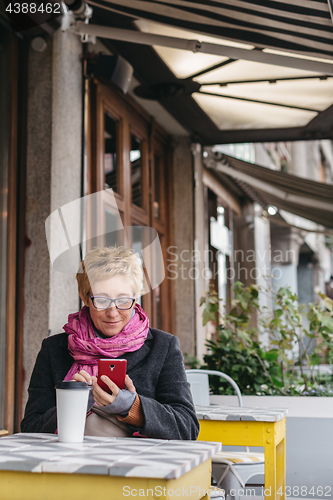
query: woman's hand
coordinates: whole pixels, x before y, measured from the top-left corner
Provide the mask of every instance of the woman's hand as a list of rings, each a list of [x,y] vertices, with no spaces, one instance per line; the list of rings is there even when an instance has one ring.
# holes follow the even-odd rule
[[[110,394],[105,391],[99,386],[97,382],[94,381],[93,388],[93,396],[96,403],[99,407],[107,406],[113,403],[118,395],[119,391],[119,387],[108,377],[103,375],[101,378],[106,385],[110,388],[112,394]],[[137,391],[132,381],[127,374],[125,378],[125,383],[126,389],[133,393]]]
[[[89,386],[90,385],[93,385],[93,383],[97,382],[97,378],[88,374],[85,370],[81,370],[78,374],[77,372],[73,377],[74,382],[75,381],[82,382],[87,382]]]

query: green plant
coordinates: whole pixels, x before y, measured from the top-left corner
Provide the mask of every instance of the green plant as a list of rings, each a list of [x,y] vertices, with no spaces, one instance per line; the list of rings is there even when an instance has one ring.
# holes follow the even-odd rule
[[[215,327],[215,340],[207,341],[208,352],[201,367],[225,372],[235,380],[244,394],[273,394],[296,395],[304,394],[317,395],[332,395],[333,379],[317,376],[315,366],[321,363],[330,363],[333,358],[333,301],[321,294],[322,304],[309,304],[308,308],[298,303],[297,296],[287,287],[280,288],[276,293],[269,291],[273,304],[272,311],[263,310],[258,304],[259,288],[254,285],[246,287],[238,281],[234,286],[234,299],[230,300],[228,310],[214,290],[210,290],[200,301],[204,307],[202,315],[204,326],[210,321]],[[212,376],[210,384],[213,393],[233,393],[232,387]],[[269,340],[269,346],[262,346],[258,340],[263,333]],[[255,310],[258,317],[258,327],[250,326]]]
[[[189,368],[196,369],[200,368],[200,360],[195,356],[185,352],[184,357],[185,366]]]
[[[258,329],[250,326],[251,317],[254,310],[259,310],[258,296],[260,291],[257,286],[244,287],[243,283],[237,282],[234,287],[234,298],[230,302],[230,311],[220,314],[220,299],[215,291],[211,290],[206,296],[201,299],[201,305],[204,305],[203,316],[203,324],[206,325],[210,320],[216,326],[216,341],[207,341],[209,351],[204,358],[205,363],[204,367],[225,372],[233,378],[239,386],[242,392],[250,394],[255,394],[262,389],[263,385],[278,387],[282,384],[280,378],[280,368],[277,362],[277,356],[275,350],[267,350],[261,347],[258,342],[259,334]],[[226,393],[233,393],[231,387],[212,376],[211,381],[213,392],[217,394],[222,391]]]
[[[274,294],[274,307],[267,319],[261,319],[262,326],[268,333],[271,345],[275,348],[281,368],[284,394],[292,394],[300,376],[302,391],[306,392],[318,384],[315,373],[315,367],[321,363],[329,363],[332,358],[333,334],[333,301],[321,293],[324,307],[317,303],[306,306],[298,303],[297,295],[291,292],[290,288],[282,287]]]

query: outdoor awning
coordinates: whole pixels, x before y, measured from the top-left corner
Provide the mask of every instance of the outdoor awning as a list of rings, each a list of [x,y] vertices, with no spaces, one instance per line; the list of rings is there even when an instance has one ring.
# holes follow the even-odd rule
[[[122,0],[90,0],[94,13],[89,24],[117,29],[111,34],[102,29],[98,37],[111,39],[106,41],[133,65],[136,77],[142,85],[137,91],[140,97],[159,101],[165,108],[192,136],[193,140],[207,145],[242,142],[272,142],[296,140],[331,139],[333,127],[333,27],[328,0]],[[81,24],[82,33],[90,28]],[[93,25],[91,33],[95,33]]]
[[[243,161],[233,157],[219,153],[215,153],[209,152],[207,157],[203,160],[206,167],[211,168],[236,180],[251,186],[267,204],[267,206],[271,205],[313,221],[328,228],[333,228],[333,185],[310,180],[280,171],[273,170]]]
[[[269,48],[325,58],[333,58],[333,30],[328,0],[197,0],[93,0],[88,3],[94,5],[99,5],[134,19],[144,19],[200,33],[230,40],[254,44],[259,48]]]

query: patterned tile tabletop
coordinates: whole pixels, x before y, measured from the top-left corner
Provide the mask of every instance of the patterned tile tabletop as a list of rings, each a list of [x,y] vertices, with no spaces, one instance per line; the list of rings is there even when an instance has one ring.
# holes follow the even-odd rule
[[[199,419],[217,420],[256,421],[277,422],[286,416],[289,410],[285,408],[263,408],[243,407],[221,406],[212,405],[210,406],[196,406],[196,414]]]
[[[212,442],[186,441],[174,441],[139,438],[125,438],[85,437],[83,443],[61,443],[55,434],[21,433],[0,438],[0,470],[32,471],[37,473],[48,472],[98,474],[114,476],[161,478],[166,479],[177,479],[221,450],[221,444]]]

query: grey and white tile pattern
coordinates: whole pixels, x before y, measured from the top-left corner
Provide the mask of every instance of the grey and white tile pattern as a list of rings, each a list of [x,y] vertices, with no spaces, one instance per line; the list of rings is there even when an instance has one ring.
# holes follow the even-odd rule
[[[221,449],[221,443],[190,441],[172,441],[138,438],[117,438],[85,437],[83,443],[60,443],[57,436],[50,434],[34,434],[22,433],[10,436],[6,436],[0,439],[0,470],[6,470],[29,471],[37,473],[50,472],[92,474],[131,477],[142,477],[170,479],[176,479],[210,458]]]
[[[282,408],[270,408],[268,409],[264,408],[242,407],[220,406],[213,406],[196,406],[196,414],[199,419],[215,420],[254,421],[277,422],[284,418],[288,414],[288,409]]]

